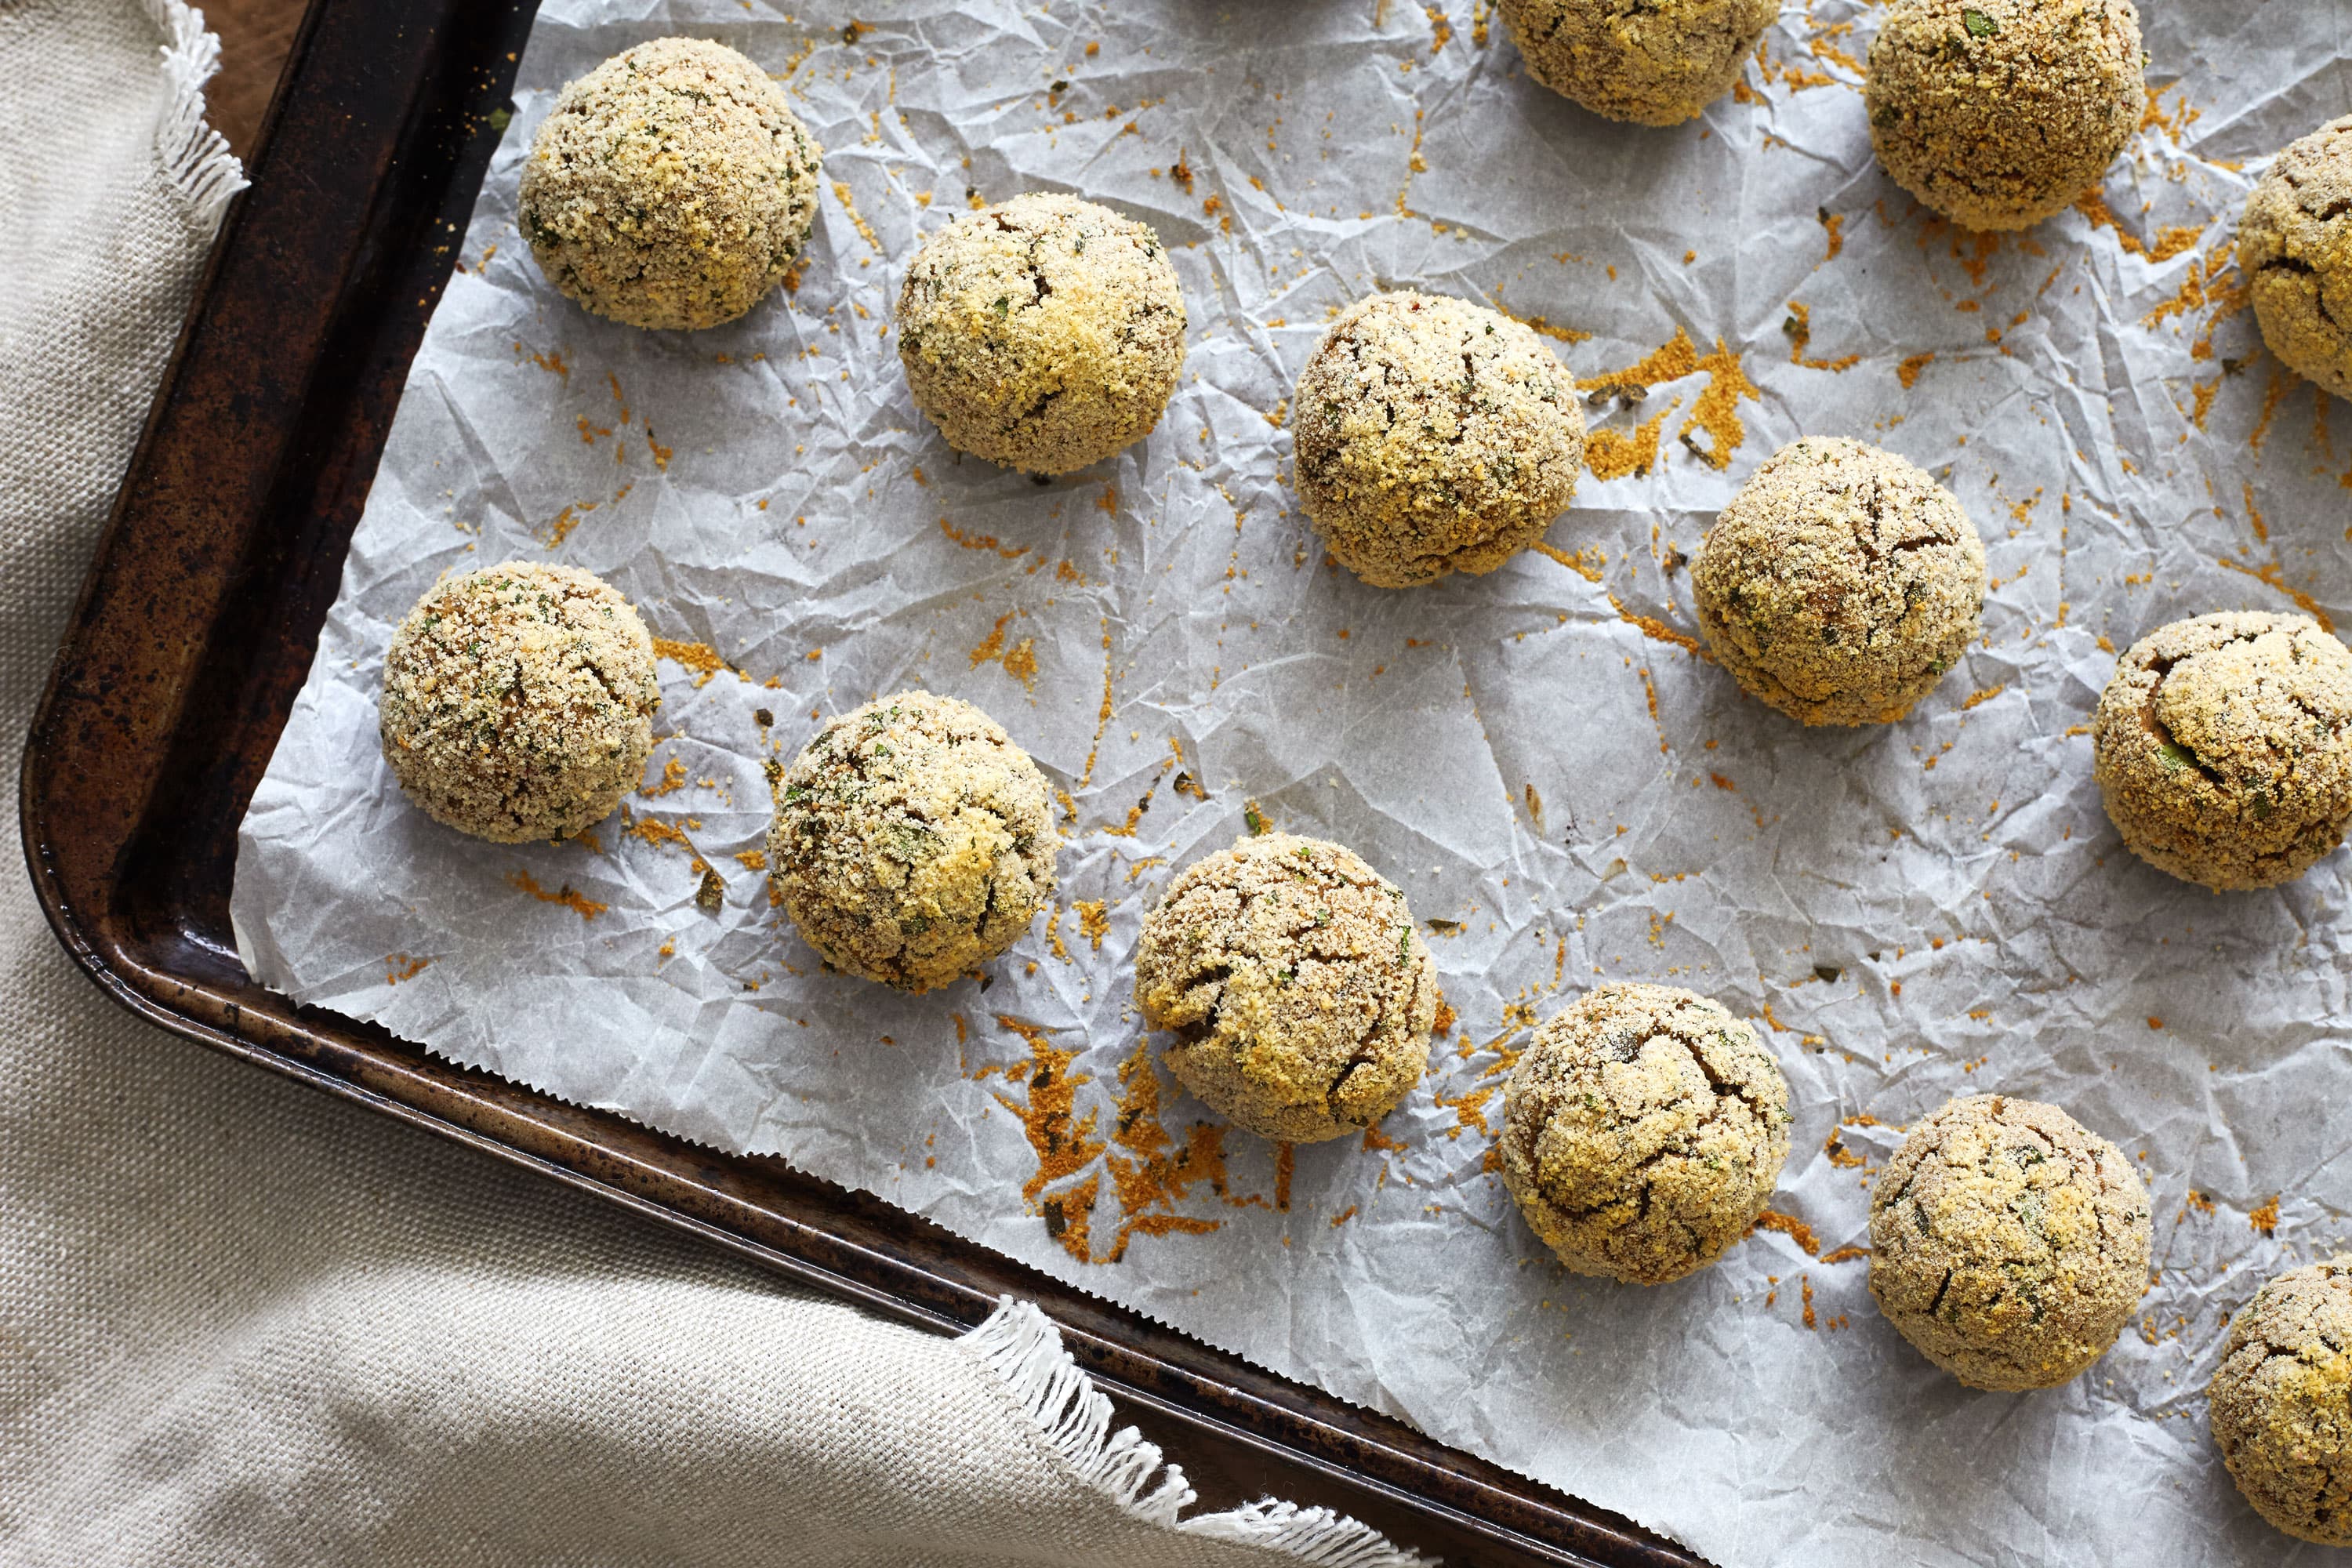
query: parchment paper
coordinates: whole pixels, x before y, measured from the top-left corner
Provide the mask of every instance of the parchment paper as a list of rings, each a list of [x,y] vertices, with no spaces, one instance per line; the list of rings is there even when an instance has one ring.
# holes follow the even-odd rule
[[[2346,857],[2275,892],[2217,899],[2140,866],[2101,813],[2085,727],[2117,649],[2167,619],[2246,605],[2352,616],[2352,418],[2265,355],[2228,260],[2237,211],[2264,157],[2352,103],[2345,3],[2147,5],[2157,114],[2094,203],[1999,244],[1933,222],[1874,169],[1856,82],[1876,11],[1840,0],[1788,11],[1736,96],[1674,132],[1612,127],[1531,83],[1486,4],[903,4],[783,16],[758,1],[550,0],[522,64],[517,107],[411,380],[308,684],[244,826],[234,904],[242,954],[259,980],[556,1095],[873,1191],[1047,1271],[1674,1534],[1722,1563],[2337,1563],[2268,1531],[2239,1502],[2207,1437],[2202,1392],[2232,1312],[2265,1274],[2334,1247],[2352,1186]],[[1276,826],[1347,841],[1402,884],[1430,929],[1455,1023],[1422,1088],[1372,1137],[1284,1152],[1215,1122],[1150,1066],[1129,995],[1136,923],[1175,868],[1241,833],[1248,802]],[[1595,412],[1594,467],[1541,554],[1410,594],[1367,589],[1323,560],[1291,492],[1286,397],[1334,310],[1393,283],[1462,294],[1545,322],[1580,377],[1655,384]],[[1604,975],[1685,984],[1760,1020],[1794,1090],[1794,1149],[1769,1226],[1697,1279],[1650,1291],[1567,1277],[1521,1225],[1487,1161],[1507,1056],[1532,1023]],[[795,752],[824,715],[915,683],[974,700],[1002,721],[1071,799],[1061,908],[980,983],[916,1000],[824,973],[764,897],[765,762]],[[627,44],[677,30],[722,38],[776,73],[826,151],[824,204],[797,290],[714,332],[654,336],[587,318],[544,283],[511,221],[520,160],[556,88]],[[1909,1351],[1864,1289],[1868,1181],[1910,1122],[1954,1094],[1997,1089],[2055,1101],[2139,1158],[2155,1197],[2157,1282],[2115,1352],[2074,1385],[2029,1398],[1967,1393]],[[1854,435],[1911,456],[1953,488],[1986,535],[1994,581],[1981,644],[1908,721],[1866,731],[1801,731],[1693,655],[1685,554],[1756,463],[1800,433]],[[1069,188],[1151,222],[1173,250],[1192,315],[1187,374],[1157,433],[1100,468],[1045,486],[950,452],[911,406],[887,323],[905,258],[956,209],[1035,187]],[[439,574],[519,555],[573,562],[614,581],[671,645],[648,786],[583,844],[497,848],[439,828],[403,801],[377,754],[379,658],[396,620]],[[725,888],[716,914],[695,902],[705,864]]]

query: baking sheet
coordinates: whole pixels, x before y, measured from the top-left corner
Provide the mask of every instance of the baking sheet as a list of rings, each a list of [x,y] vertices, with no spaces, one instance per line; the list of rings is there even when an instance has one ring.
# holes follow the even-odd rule
[[[1530,83],[1486,3],[832,6],[551,0],[521,64],[515,111],[413,374],[310,679],[242,830],[233,910],[242,955],[258,980],[559,1096],[871,1191],[1075,1283],[1663,1530],[1723,1563],[2336,1563],[2268,1531],[2237,1500],[2206,1437],[2201,1394],[2232,1311],[2265,1273],[2336,1246],[2352,1184],[2338,1101],[2352,1079],[2345,856],[2280,891],[2216,899],[2123,853],[2092,784],[2087,721],[2119,647],[2168,618],[2239,606],[2352,615],[2352,409],[2317,397],[2263,353],[2228,260],[2234,216],[2264,156],[2352,103],[2346,5],[2150,6],[2152,120],[2097,197],[2020,240],[1955,235],[1875,172],[1856,83],[1876,11],[1838,0],[1787,11],[1734,96],[1675,132],[1609,126]],[[1278,826],[1348,841],[1401,885],[1427,921],[1454,1018],[1423,1087],[1369,1138],[1284,1152],[1220,1125],[1151,1066],[1129,991],[1136,924],[1175,868],[1231,840],[1251,805]],[[1290,490],[1286,396],[1331,313],[1384,284],[1463,294],[1539,322],[1578,376],[1647,393],[1594,411],[1593,468],[1548,544],[1491,576],[1396,595],[1327,564]],[[1648,1292],[1564,1275],[1518,1222],[1488,1160],[1506,1064],[1533,1022],[1604,976],[1687,984],[1759,1021],[1792,1086],[1794,1149],[1768,1226],[1699,1278]],[[764,897],[765,777],[833,712],[916,683],[978,702],[1033,752],[1070,802],[1061,903],[989,976],[919,1000],[824,973]],[[512,225],[519,163],[557,87],[630,43],[676,31],[720,37],[775,73],[825,149],[824,206],[797,288],[722,330],[654,336],[585,317],[543,282]],[[1993,1089],[2054,1100],[2138,1158],[2155,1196],[2157,1283],[2116,1351],[2077,1384],[2028,1398],[1968,1393],[1926,1365],[1874,1313],[1864,1285],[1868,1180],[1911,1121],[1951,1095]],[[1755,464],[1799,434],[1856,435],[1922,462],[1958,494],[1988,541],[1993,583],[1981,644],[1909,721],[1869,732],[1803,732],[1693,655],[1685,554]],[[1171,247],[1192,314],[1187,373],[1157,433],[1114,461],[1045,486],[950,452],[911,407],[887,325],[903,261],[953,210],[1035,187],[1070,189],[1151,222]],[[661,739],[639,795],[583,843],[508,848],[463,840],[406,805],[377,755],[374,703],[390,629],[439,574],[519,555],[582,564],[615,583],[666,642]]]

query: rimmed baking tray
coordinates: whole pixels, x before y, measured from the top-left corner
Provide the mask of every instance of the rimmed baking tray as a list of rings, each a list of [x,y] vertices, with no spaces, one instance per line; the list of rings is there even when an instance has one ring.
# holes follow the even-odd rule
[[[1003,1291],[1036,1300],[1121,1411],[1184,1467],[1210,1505],[1269,1493],[1335,1506],[1449,1563],[1666,1568],[1699,1561],[1629,1523],[1066,1286],[900,1210],[803,1174],[777,1159],[729,1157],[436,1058],[378,1027],[292,1003],[253,984],[234,954],[227,917],[236,828],[303,681],[408,370],[484,177],[533,12],[531,5],[314,0],[297,36],[250,168],[255,184],[230,212],[54,668],[24,756],[20,825],[39,900],[58,938],[104,990],[137,1014],[188,1037],[705,1237],[809,1285],[937,1332],[974,1324]]]

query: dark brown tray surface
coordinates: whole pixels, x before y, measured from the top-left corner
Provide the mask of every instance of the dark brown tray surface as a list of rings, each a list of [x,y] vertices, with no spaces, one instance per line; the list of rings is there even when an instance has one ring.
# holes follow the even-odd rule
[[[1036,1300],[1121,1410],[1184,1467],[1211,1507],[1270,1494],[1339,1508],[1448,1563],[1687,1568],[1697,1560],[1631,1524],[1066,1286],[889,1205],[811,1178],[777,1160],[727,1157],[442,1061],[374,1026],[291,1003],[254,984],[236,958],[226,914],[237,827],[306,673],[411,362],[456,255],[432,237],[468,220],[534,12],[530,5],[314,0],[297,37],[250,168],[255,185],[232,210],[77,608],[28,742],[22,780],[22,831],[38,896],[63,944],[112,996],[165,1028],[711,1238],[812,1286],[939,1332],[975,1324],[1003,1292]]]

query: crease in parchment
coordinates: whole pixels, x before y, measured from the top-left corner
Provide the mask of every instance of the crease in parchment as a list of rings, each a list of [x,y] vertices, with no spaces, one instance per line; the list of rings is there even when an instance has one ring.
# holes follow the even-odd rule
[[[1663,1530],[1728,1565],[1770,1562],[2037,1563],[2049,1538],[2166,1563],[2272,1563],[2277,1542],[2232,1502],[2193,1398],[2258,1275],[2342,1238],[2352,1174],[2310,1108],[2339,1102],[2352,1058],[2343,860],[2282,891],[2217,901],[2132,861],[2100,812],[2085,726],[2119,648],[2167,619],[2223,607],[2352,609],[2352,548],[2339,535],[2352,414],[2272,381],[2251,317],[2219,301],[2158,311],[2216,261],[2265,150],[2291,139],[2336,45],[2317,6],[2237,18],[2198,7],[2143,8],[2157,73],[2198,60],[2105,188],[2114,228],[2079,210],[1985,250],[1879,177],[1843,66],[1811,86],[1817,37],[1860,59],[1877,12],[1841,0],[1787,15],[1738,97],[1673,132],[1607,126],[1528,81],[1498,20],[1427,7],[903,5],[887,19],[720,5],[555,0],[522,60],[516,110],[415,368],[310,676],[243,828],[233,908],[240,951],[263,982],[574,1102],[868,1190],[1086,1289]],[[1245,830],[1247,818],[1349,842],[1409,895],[1452,1014],[1423,1084],[1369,1134],[1290,1152],[1223,1130],[1218,1179],[1176,1187],[1113,1134],[1143,1038],[1128,988],[1136,923],[1173,871]],[[1291,381],[1338,308],[1381,283],[1506,301],[1580,379],[1649,363],[1659,378],[1591,416],[1628,437],[1672,404],[1654,464],[1588,475],[1540,552],[1408,594],[1369,590],[1325,561],[1291,488]],[[518,163],[555,86],[625,44],[672,30],[721,37],[780,75],[826,154],[826,199],[794,290],[708,334],[652,336],[588,320],[542,282],[511,222]],[[1489,1163],[1507,1063],[1535,1020],[1611,978],[1686,984],[1754,1020],[1790,1079],[1793,1151],[1767,1226],[1696,1279],[1647,1293],[1564,1275],[1521,1226]],[[977,701],[1031,751],[1067,804],[1057,906],[979,983],[916,1000],[824,973],[764,895],[767,776],[832,713],[912,683]],[[1950,1095],[1992,1089],[2054,1100],[2131,1153],[2153,1188],[2160,1276],[2120,1345],[2083,1383],[2025,1401],[1968,1394],[1930,1370],[1878,1320],[1865,1289],[1868,1182],[1909,1123]],[[1686,570],[1708,520],[1773,447],[1801,434],[1850,435],[1902,451],[1955,489],[1986,539],[1992,584],[1981,641],[1906,721],[1876,731],[1799,731],[1672,639],[1695,631]],[[436,574],[513,554],[603,573],[696,662],[667,661],[648,785],[586,843],[506,847],[457,840],[401,802],[375,751],[381,643]],[[910,403],[887,326],[898,272],[914,242],[980,198],[1071,188],[1156,225],[1187,292],[1187,373],[1154,435],[1110,462],[1044,486],[947,450]],[[1025,1116],[1092,1130],[1106,1152],[1046,1186],[1064,1229],[1021,1194],[1040,1166]],[[1674,437],[1719,381],[1745,429],[1722,469]],[[1210,1116],[1159,1074],[1157,1159],[1172,1163]],[[1034,1038],[1069,1052],[1067,1111],[1035,1104]],[[699,907],[698,858],[720,873],[721,908]]]

